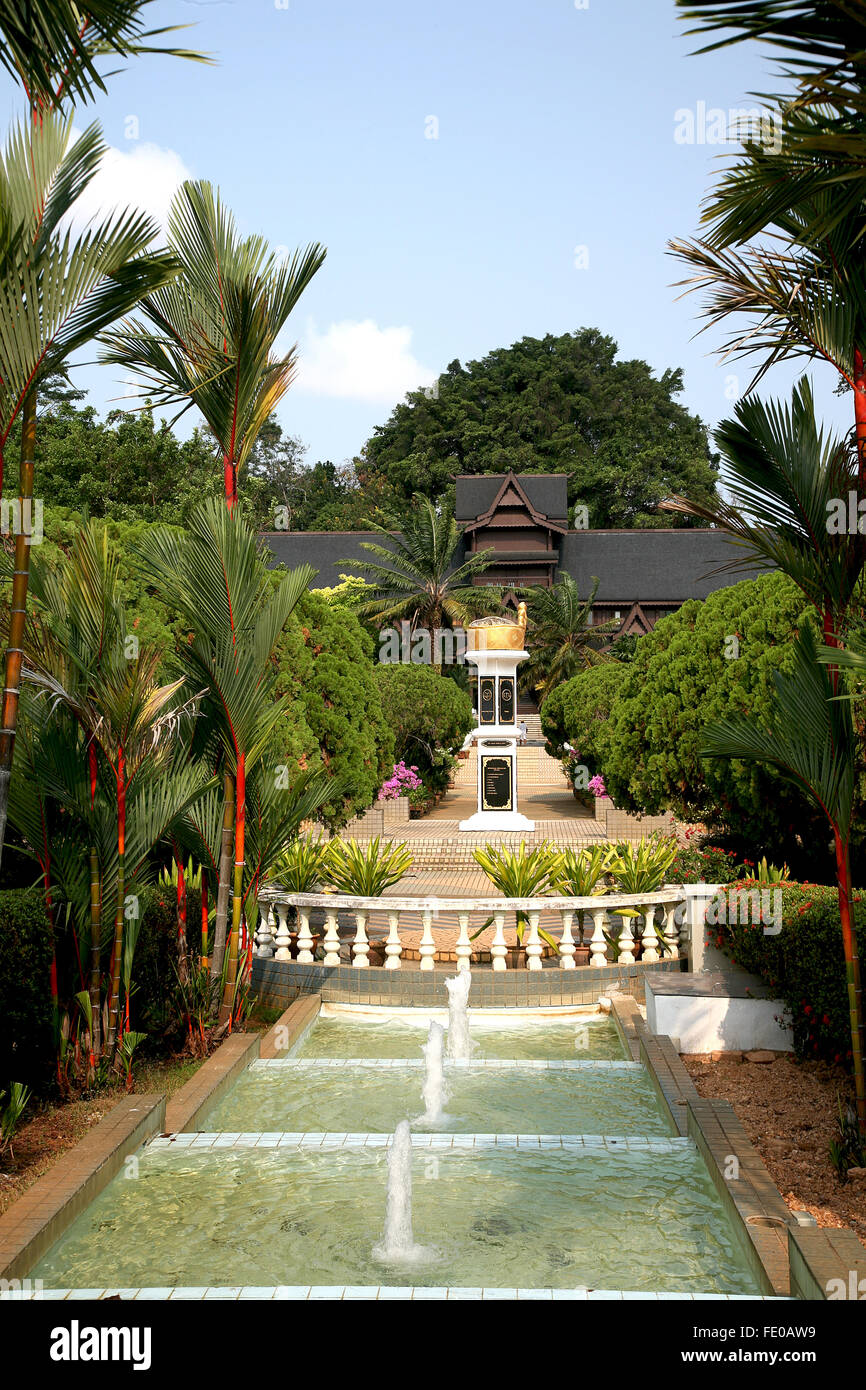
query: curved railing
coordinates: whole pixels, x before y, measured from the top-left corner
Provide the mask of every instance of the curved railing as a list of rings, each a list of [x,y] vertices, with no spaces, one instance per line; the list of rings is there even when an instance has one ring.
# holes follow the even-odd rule
[[[421,970],[433,970],[437,945],[434,934],[434,921],[441,927],[443,915],[452,914],[459,927],[455,951],[458,969],[468,969],[473,948],[469,933],[470,915],[481,913],[493,919],[494,933],[489,948],[494,972],[505,970],[509,948],[505,938],[505,923],[509,913],[524,913],[528,923],[523,938],[527,970],[540,970],[543,948],[538,924],[542,913],[560,914],[561,931],[558,949],[559,967],[565,970],[575,969],[574,955],[579,945],[589,946],[591,966],[603,967],[613,962],[632,964],[637,941],[631,925],[638,918],[621,915],[622,926],[612,949],[604,930],[605,918],[629,908],[643,919],[640,935],[641,959],[647,963],[679,957],[681,916],[687,896],[681,886],[669,885],[649,894],[612,893],[601,897],[546,896],[526,898],[364,897],[332,893],[295,893],[271,886],[260,894],[261,921],[256,936],[256,956],[286,961],[291,959],[288,911],[295,908],[298,917],[297,962],[313,964],[315,940],[309,925],[312,909],[325,909],[324,963],[327,967],[340,965],[339,913],[352,915],[356,928],[350,946],[353,967],[369,967],[370,943],[366,929],[371,912],[387,915],[389,931],[385,942],[385,969],[400,969],[403,949],[400,933],[401,913],[419,914],[422,924],[419,948]]]

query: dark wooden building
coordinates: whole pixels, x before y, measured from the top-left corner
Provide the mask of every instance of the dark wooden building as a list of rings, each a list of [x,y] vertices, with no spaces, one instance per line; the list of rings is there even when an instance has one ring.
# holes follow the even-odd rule
[[[502,584],[512,595],[522,585],[552,585],[560,571],[570,573],[584,597],[598,580],[593,621],[619,620],[621,633],[644,634],[661,618],[691,598],[704,598],[714,590],[759,573],[758,569],[733,573],[721,569],[740,554],[722,532],[710,529],[597,530],[568,528],[567,475],[550,474],[457,476],[455,515],[465,534],[459,557],[489,548],[495,552],[492,564],[476,582]],[[378,533],[348,532],[272,532],[264,536],[278,561],[290,567],[308,562],[318,570],[313,587],[332,587],[340,582],[340,574],[353,574],[352,559],[373,558],[361,548],[362,541],[382,541]]]

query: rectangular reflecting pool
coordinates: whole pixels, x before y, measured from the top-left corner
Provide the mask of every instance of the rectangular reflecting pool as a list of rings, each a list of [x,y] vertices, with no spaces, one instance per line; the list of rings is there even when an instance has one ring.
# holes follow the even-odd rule
[[[639,1066],[586,1064],[561,1070],[516,1065],[488,1067],[470,1064],[445,1065],[446,1096],[443,1113],[433,1128],[445,1132],[471,1132],[670,1135],[671,1127],[645,1069]],[[203,1121],[204,1130],[245,1132],[267,1130],[350,1132],[363,1131],[393,1132],[400,1120],[409,1118],[413,1128],[428,1128],[420,1118],[425,1109],[421,1095],[424,1073],[420,1066],[294,1063],[254,1063]]]
[[[652,1291],[759,1294],[701,1157],[686,1139],[660,1140],[657,1152],[582,1146],[530,1150],[476,1142],[472,1149],[414,1149],[412,1155],[414,1238],[423,1253],[412,1265],[379,1263],[372,1252],[383,1231],[386,1153],[383,1147],[235,1149],[226,1138],[222,1150],[197,1153],[166,1141],[144,1151],[127,1176],[118,1176],[31,1273],[49,1288],[216,1286],[241,1285],[394,1285],[625,1289]]]
[[[609,1016],[598,1014],[575,1014],[561,1021],[554,1016],[535,1020],[515,1015],[513,1019],[505,1019],[501,1015],[483,1018],[480,1011],[469,1009],[469,1025],[478,1058],[543,1060],[550,1059],[625,1059],[626,1055],[615,1024]],[[321,1014],[293,1052],[297,1057],[392,1058],[420,1057],[432,1015],[422,1009],[400,1014]]]

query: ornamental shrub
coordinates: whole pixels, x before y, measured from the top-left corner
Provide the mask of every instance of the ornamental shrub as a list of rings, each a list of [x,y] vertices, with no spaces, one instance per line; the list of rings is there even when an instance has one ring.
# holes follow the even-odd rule
[[[797,860],[801,844],[822,855],[829,840],[828,824],[803,796],[765,764],[701,757],[705,727],[718,719],[767,716],[774,694],[773,673],[790,669],[797,630],[814,619],[812,610],[790,579],[776,572],[716,591],[704,601],[690,600],[639,640],[634,661],[620,668],[624,673],[608,718],[603,722],[596,742],[607,789],[617,807],[653,814],[670,808],[682,819],[725,828],[740,841],[774,859]]]
[[[620,662],[611,662],[592,667],[553,689],[541,707],[541,726],[547,741],[547,752],[553,756],[560,756],[565,742],[572,745],[577,763],[584,765],[592,772],[602,772],[601,762],[604,732],[619,692],[628,674],[629,666]]]
[[[458,748],[475,724],[471,698],[454,680],[436,672],[432,667],[409,664],[381,664],[376,667],[376,676],[385,719],[393,733],[395,759],[412,765],[427,787],[435,791],[448,786],[453,765],[449,750]]]
[[[52,953],[50,929],[41,892],[36,888],[0,891],[0,1090],[8,1088],[10,1082],[19,1081],[36,1088],[43,1088],[51,1082],[54,1054],[53,1010],[50,983]]]
[[[788,882],[782,884],[782,926],[777,935],[766,935],[761,924],[730,924],[707,928],[709,938],[739,965],[759,976],[784,1003],[784,1016],[792,1028],[797,1055],[841,1063],[851,1068],[851,1040],[846,979],[837,891],[835,887]],[[866,894],[854,892],[854,918],[860,955],[866,947]],[[744,880],[739,887],[761,889],[757,880]]]
[[[290,770],[322,764],[343,788],[327,801],[319,817],[333,829],[373,804],[381,784],[394,763],[394,740],[384,710],[373,659],[373,642],[354,615],[344,607],[332,604],[312,590],[302,596],[275,649],[279,673],[276,694],[290,696],[289,708],[275,738],[273,754],[276,763],[285,763]]]

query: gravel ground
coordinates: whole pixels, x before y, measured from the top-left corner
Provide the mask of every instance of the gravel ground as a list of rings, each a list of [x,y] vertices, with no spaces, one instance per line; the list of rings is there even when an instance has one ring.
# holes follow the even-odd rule
[[[837,1136],[837,1096],[853,1101],[853,1088],[849,1076],[823,1063],[798,1062],[786,1054],[777,1054],[773,1063],[759,1064],[738,1060],[738,1053],[713,1059],[684,1055],[682,1059],[701,1095],[729,1101],[790,1208],[810,1210],[821,1227],[850,1227],[866,1246],[866,1185],[859,1181],[840,1182],[828,1154],[829,1145]]]

